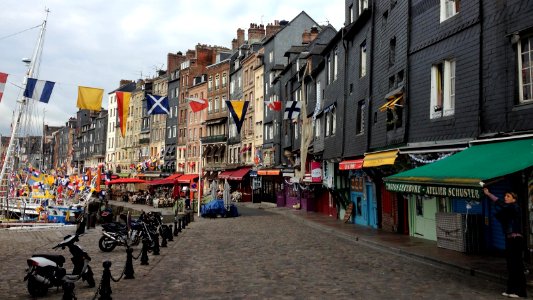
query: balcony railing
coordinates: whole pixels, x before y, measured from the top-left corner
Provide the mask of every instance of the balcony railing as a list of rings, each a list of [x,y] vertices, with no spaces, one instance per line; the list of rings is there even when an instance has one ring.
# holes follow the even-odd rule
[[[209,136],[203,137],[201,138],[201,142],[205,144],[208,143],[226,142],[227,140],[227,136],[225,135],[215,135],[213,136]]]
[[[149,144],[150,142],[150,138],[143,138],[139,139],[139,144]]]

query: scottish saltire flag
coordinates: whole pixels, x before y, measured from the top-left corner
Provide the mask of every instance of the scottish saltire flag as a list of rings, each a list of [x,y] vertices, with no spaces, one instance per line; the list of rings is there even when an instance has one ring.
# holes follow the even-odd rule
[[[170,111],[169,105],[168,98],[164,96],[160,96],[149,94],[146,95],[147,103],[147,110],[148,115],[163,114],[169,114],[169,109]]]
[[[5,85],[7,81],[8,74],[0,72],[0,101],[1,101],[3,94],[5,86]]]
[[[287,101],[284,113],[284,120],[288,120],[287,119],[291,120],[296,118],[299,116],[301,109],[301,102],[299,101]]]
[[[230,101],[226,101],[226,104],[235,122],[237,129],[237,131],[240,135],[240,132],[247,110],[249,103],[249,101],[232,100]]]
[[[32,78],[27,79],[26,87],[24,93],[24,97],[30,98],[44,103],[48,103],[50,99],[51,94],[55,84],[55,82],[39,80]]]

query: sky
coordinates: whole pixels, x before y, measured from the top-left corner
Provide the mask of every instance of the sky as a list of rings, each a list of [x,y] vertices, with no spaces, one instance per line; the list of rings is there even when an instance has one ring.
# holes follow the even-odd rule
[[[199,44],[215,45],[230,48],[238,28],[247,30],[250,23],[265,24],[272,23],[276,20],[291,20],[303,10],[320,25],[332,24],[338,31],[344,24],[344,0],[293,0],[289,1],[269,0],[260,1],[238,0],[161,0],[143,1],[121,0],[1,0],[0,5],[0,72],[9,74],[0,106],[0,135],[10,135],[10,126],[18,100],[22,94],[22,84],[27,68],[22,59],[31,57],[38,39],[39,28],[33,28],[43,23],[46,8],[50,10],[48,18],[38,79],[56,82],[49,104],[37,103],[33,110],[35,128],[40,128],[42,123],[52,126],[63,126],[70,117],[75,117],[78,85],[105,89],[102,107],[107,108],[107,94],[117,88],[121,79],[135,80],[155,77],[158,69],[166,70],[166,58],[168,53],[185,52]]]

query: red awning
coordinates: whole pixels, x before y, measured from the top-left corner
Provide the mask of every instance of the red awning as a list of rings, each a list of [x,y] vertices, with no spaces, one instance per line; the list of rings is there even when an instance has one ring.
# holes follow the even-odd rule
[[[180,183],[189,183],[194,179],[198,178],[200,176],[197,174],[185,174],[181,176],[176,180]]]
[[[341,161],[339,164],[339,170],[354,170],[361,169],[363,166],[363,159],[358,159],[356,160],[349,160]]]
[[[228,178],[230,180],[242,180],[245,175],[247,175],[251,168],[249,167],[245,167],[241,168],[232,172]]]
[[[182,176],[184,174],[175,174],[171,175],[165,179],[173,179],[175,180]]]
[[[218,178],[223,179],[229,179],[229,178],[234,171],[237,171],[235,170],[228,170],[230,171],[225,171],[221,172],[218,176]]]
[[[109,181],[106,182],[106,185],[120,184],[135,183],[146,183],[146,181],[144,180],[139,179],[135,178],[121,178],[117,179]]]
[[[171,185],[176,183],[178,181],[175,179],[163,178],[165,179],[160,179],[147,182],[150,185]]]

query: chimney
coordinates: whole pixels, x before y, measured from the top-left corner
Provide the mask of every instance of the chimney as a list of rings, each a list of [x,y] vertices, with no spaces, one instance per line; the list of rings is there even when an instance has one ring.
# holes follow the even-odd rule
[[[258,25],[254,23],[250,23],[250,27],[248,30],[248,40],[250,44],[252,43],[261,41],[265,36],[265,30],[264,25]]]
[[[242,46],[245,42],[245,35],[244,37],[245,31],[243,29],[239,28],[237,30],[237,47],[238,47]]]
[[[278,20],[275,20],[274,24],[269,23],[266,27],[266,38],[269,38],[275,35],[281,28],[280,24]]]
[[[311,40],[310,40],[311,42],[315,40],[319,33],[319,30],[317,26],[312,26],[310,32],[310,36]]]
[[[177,52],[176,54],[172,53],[168,53],[167,58],[167,70],[168,72],[172,72],[179,68],[182,62],[186,60],[185,56],[183,56],[181,52]]]
[[[311,39],[311,33],[306,30],[304,30],[304,32],[302,34],[302,44],[310,44],[312,40]]]
[[[119,87],[121,87],[130,83],[133,83],[131,82],[133,81],[129,80],[122,79],[121,81],[120,79]]]
[[[232,42],[232,50],[237,50],[239,46],[238,45],[237,39],[233,39]]]

